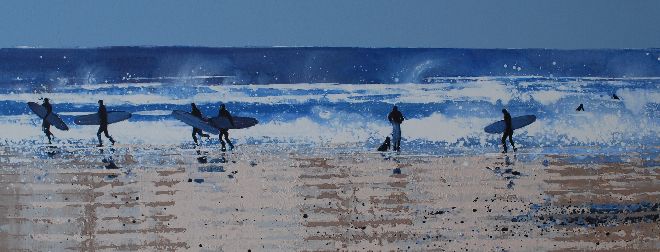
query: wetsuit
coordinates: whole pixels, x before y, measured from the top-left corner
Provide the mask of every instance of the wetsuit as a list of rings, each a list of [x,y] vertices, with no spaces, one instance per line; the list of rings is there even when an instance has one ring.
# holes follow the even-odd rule
[[[100,122],[99,128],[97,132],[98,142],[99,140],[99,146],[103,146],[102,145],[101,133],[103,132],[107,138],[111,141],[112,144],[116,143],[115,142],[108,132],[108,124],[107,111],[105,105],[100,105],[98,111]]]
[[[508,112],[504,112],[505,130],[501,139],[504,150],[503,152],[506,153],[507,151],[506,138],[508,137],[511,144],[514,149],[514,151],[516,151],[515,144],[514,146],[514,141],[512,140],[513,130],[512,125],[511,116]]]
[[[405,119],[402,114],[398,109],[394,109],[389,113],[388,118],[389,122],[393,125],[392,138],[393,151],[400,151],[401,133],[401,124]]]
[[[53,135],[50,130],[50,127],[51,125],[46,118],[52,113],[52,107],[50,103],[46,102],[45,101],[42,105],[46,110],[46,114],[43,119],[42,124],[42,129],[43,131],[46,135],[50,144],[52,143],[51,140],[51,138]]]
[[[194,139],[195,144],[198,144],[198,140],[196,135],[200,135],[202,137],[209,137],[209,135],[208,134],[204,134],[201,129],[200,129],[193,127],[192,135],[193,141]],[[193,107],[191,113],[194,116],[198,118],[203,119],[203,117],[201,112],[197,107]]]
[[[226,151],[225,144],[225,143],[222,138],[224,137],[225,140],[229,146],[230,150],[234,147],[231,141],[229,140],[228,135],[228,129],[226,128],[221,128],[220,131],[219,139],[221,143],[223,152],[225,149]],[[222,117],[227,118],[230,122],[233,127],[234,125],[233,117],[232,117],[229,111],[224,108],[221,108],[218,113],[218,117]]]

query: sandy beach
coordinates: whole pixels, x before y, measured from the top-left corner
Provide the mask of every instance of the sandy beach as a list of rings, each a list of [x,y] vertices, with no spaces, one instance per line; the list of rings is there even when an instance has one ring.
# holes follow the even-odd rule
[[[649,251],[660,248],[660,190],[660,160],[633,153],[620,157],[589,155],[530,154],[522,152],[516,155],[491,154],[468,156],[440,156],[342,151],[319,148],[304,148],[246,145],[225,154],[211,147],[199,151],[171,146],[122,145],[102,150],[78,146],[47,147],[26,145],[0,147],[0,246],[5,251],[110,251],[123,250],[174,251],[337,251],[359,250],[510,251],[632,250]]]

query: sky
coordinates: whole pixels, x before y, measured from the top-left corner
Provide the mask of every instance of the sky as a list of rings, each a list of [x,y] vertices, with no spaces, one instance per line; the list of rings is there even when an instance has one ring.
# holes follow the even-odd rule
[[[0,4],[0,48],[27,46],[53,48],[116,46],[198,46],[221,47],[270,46],[329,46],[376,47],[488,48],[544,48],[567,49],[606,48],[660,48],[660,0],[481,0],[394,1],[390,0],[335,0],[331,1],[301,0],[256,1],[252,0],[225,1],[199,0],[184,1],[100,0],[96,1],[62,0],[37,1],[29,0],[3,0]]]

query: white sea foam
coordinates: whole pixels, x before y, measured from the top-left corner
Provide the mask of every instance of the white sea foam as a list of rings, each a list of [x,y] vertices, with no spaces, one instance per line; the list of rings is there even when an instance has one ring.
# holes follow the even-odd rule
[[[477,138],[485,140],[490,136],[483,131],[483,127],[494,120],[484,118],[474,117],[449,118],[439,113],[434,113],[428,117],[411,119],[405,121],[402,127],[402,131],[404,131],[404,135],[407,139],[443,142],[450,144],[455,144],[462,140],[466,140],[469,138]]]
[[[153,93],[109,94],[102,89],[86,88],[79,92],[25,93],[0,94],[0,101],[35,101],[41,97],[52,97],[56,111],[59,103],[70,103],[75,106],[95,105],[98,99],[104,99],[110,110],[115,105],[137,105],[160,104],[186,105],[193,101],[199,104],[225,102],[272,104],[302,104],[312,101],[325,101],[328,105],[312,107],[311,114],[300,115],[298,119],[265,121],[251,128],[231,131],[232,137],[251,140],[317,143],[362,143],[375,139],[379,140],[391,133],[391,127],[385,119],[374,120],[373,115],[336,111],[332,103],[347,102],[356,104],[373,101],[392,103],[426,104],[447,101],[483,101],[493,104],[501,102],[504,106],[514,100],[528,102],[533,100],[542,106],[537,123],[516,131],[516,138],[525,139],[541,144],[579,145],[600,144],[605,145],[628,144],[636,141],[658,143],[658,120],[651,115],[642,115],[650,105],[660,103],[660,93],[653,89],[630,88],[624,81],[607,81],[619,89],[615,91],[622,101],[617,102],[599,93],[583,93],[589,86],[581,81],[569,81],[558,85],[550,80],[522,82],[517,86],[496,80],[477,79],[456,83],[408,84],[335,84],[331,83],[311,84],[234,85],[204,86],[207,93],[163,94]],[[402,126],[405,141],[427,141],[455,145],[476,140],[480,146],[498,144],[500,135],[483,133],[483,128],[490,123],[501,119],[499,113],[486,117],[464,114],[434,112],[428,116],[412,115]],[[172,119],[161,121],[129,121],[111,125],[110,132],[121,142],[160,144],[175,144],[190,141],[190,127]],[[40,128],[41,118],[31,115],[0,116],[1,140],[30,140],[44,141]],[[64,139],[96,141],[96,127],[71,125],[71,130],[67,132],[53,130],[56,136]],[[170,114],[169,109],[134,112],[135,114],[161,116]],[[589,112],[573,113],[574,107],[583,102]],[[96,110],[92,111],[60,112],[64,117],[90,113]],[[377,95],[380,97],[364,100],[368,95]],[[518,89],[532,87],[531,91],[522,92]],[[281,91],[268,96],[271,90]]]
[[[61,116],[77,116],[90,114],[90,112],[58,112],[56,113],[60,115]]]
[[[517,130],[514,138],[529,137],[542,144],[548,142],[557,142],[562,145],[580,145],[591,144],[614,145],[619,144],[622,139],[639,140],[646,138],[656,138],[660,131],[656,121],[645,119],[641,120],[641,125],[630,116],[622,116],[615,114],[598,115],[590,113],[583,113],[579,116],[573,116],[558,120],[541,118],[530,126]],[[381,121],[370,120],[356,114],[348,114],[341,120],[318,120],[308,117],[302,117],[289,121],[273,121],[262,123],[248,129],[231,130],[231,137],[235,139],[248,140],[290,142],[297,143],[363,143],[373,139],[381,139],[391,133],[391,127],[385,119]],[[403,136],[406,141],[420,140],[454,145],[463,143],[470,139],[476,139],[481,146],[498,144],[500,135],[483,133],[483,127],[500,118],[462,117],[449,117],[437,112],[427,117],[407,119],[402,126]],[[110,125],[110,133],[119,141],[125,143],[173,144],[190,141],[191,126],[175,120],[164,120],[160,121],[126,121]],[[31,115],[4,117],[0,122],[3,133],[0,139],[10,141],[34,140],[46,141],[40,128],[41,120]],[[52,130],[56,137],[72,141],[84,140],[92,143],[96,141],[96,126],[86,126],[70,125],[71,129],[67,131]],[[325,110],[328,114],[334,112]]]
[[[171,115],[173,111],[169,110],[150,110],[148,111],[141,111],[133,112],[132,114],[138,115],[151,116],[158,116]]]
[[[636,115],[642,114],[646,105],[651,103],[660,104],[660,92],[653,90],[641,90],[625,88],[616,91],[616,93],[623,102],[626,108]]]
[[[64,102],[89,105],[96,104],[100,98],[108,105],[130,104],[134,105],[165,104],[181,105],[193,102],[201,103],[234,102],[271,104],[299,104],[315,100],[326,100],[332,102],[345,102],[360,103],[366,101],[358,98],[367,95],[395,95],[399,97],[382,100],[389,103],[428,103],[446,100],[483,100],[493,103],[501,101],[505,104],[518,94],[516,90],[502,83],[480,82],[473,83],[466,83],[449,87],[444,84],[402,84],[398,85],[382,84],[357,85],[315,84],[285,84],[263,85],[229,86],[210,86],[209,88],[215,91],[210,93],[198,93],[189,97],[179,97],[176,93],[171,95],[151,93],[121,94],[109,94],[105,91],[73,93],[67,92],[0,94],[0,101],[13,101],[22,102],[35,101],[42,97],[54,97],[53,102]],[[341,91],[340,93],[320,94],[303,94],[299,95],[289,94],[279,95],[253,96],[244,91],[257,89],[302,90]]]
[[[570,94],[569,92],[553,90],[546,90],[542,91],[537,91],[533,92],[530,94],[533,99],[538,102],[542,104],[547,106],[555,103],[561,99],[568,96]]]
[[[136,88],[154,88],[162,86],[162,83],[150,83],[146,82],[144,83],[97,83],[91,84],[75,85],[67,86],[69,90],[70,89],[76,89],[78,88],[86,90],[95,90],[109,88],[127,88],[131,87]]]

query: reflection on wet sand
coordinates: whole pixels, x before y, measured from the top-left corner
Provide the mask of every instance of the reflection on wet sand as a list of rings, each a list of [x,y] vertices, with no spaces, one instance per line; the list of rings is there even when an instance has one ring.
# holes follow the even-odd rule
[[[297,151],[246,146],[239,151],[225,153],[212,149],[188,149],[134,145],[116,147],[112,150],[69,146],[63,147],[53,156],[39,154],[41,147],[0,147],[0,215],[0,246],[9,250],[154,250],[163,251],[196,250],[254,251],[293,250],[317,251],[340,250],[488,250],[525,251],[614,249],[619,250],[652,250],[658,247],[660,224],[658,219],[660,198],[657,188],[660,168],[634,158],[613,161],[596,158],[594,163],[571,155],[547,155],[531,158],[498,155],[447,157],[361,153],[331,153],[324,150]]]

